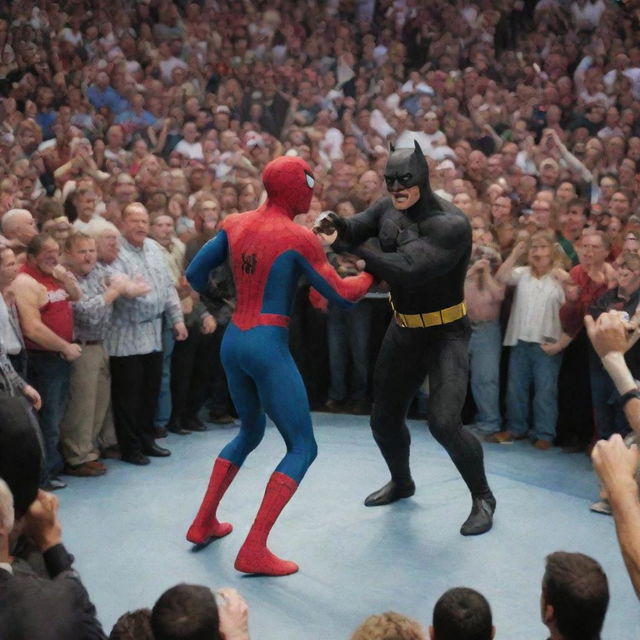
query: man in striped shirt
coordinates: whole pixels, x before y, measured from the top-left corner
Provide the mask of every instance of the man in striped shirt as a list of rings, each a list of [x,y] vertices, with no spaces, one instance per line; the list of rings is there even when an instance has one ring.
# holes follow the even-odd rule
[[[82,355],[72,363],[71,370],[69,400],[61,426],[61,446],[66,463],[65,474],[75,476],[97,476],[106,473],[106,467],[99,461],[100,451],[114,446],[116,442],[111,410],[109,358],[103,344],[112,316],[112,303],[122,295],[131,298],[147,294],[150,288],[146,283],[134,282],[110,268],[97,263],[96,239],[79,232],[67,239],[64,254],[66,264],[77,278],[82,297],[72,304],[74,315],[74,341],[82,346]]]

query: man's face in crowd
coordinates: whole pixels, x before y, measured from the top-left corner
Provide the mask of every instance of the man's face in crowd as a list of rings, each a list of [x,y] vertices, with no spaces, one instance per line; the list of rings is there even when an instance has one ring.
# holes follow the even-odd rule
[[[357,181],[357,176],[355,167],[345,164],[337,172],[334,181],[335,186],[343,190],[349,190],[353,188]]]
[[[540,177],[543,184],[548,185],[555,185],[558,179],[559,175],[559,170],[558,166],[554,163],[545,163],[540,172]]]
[[[503,146],[502,152],[502,157],[503,165],[504,169],[508,169],[514,166],[518,153],[518,148],[516,144],[512,143],[508,143]]]
[[[237,206],[238,196],[237,191],[232,187],[227,187],[221,188],[221,193],[220,198],[221,206],[225,209],[229,209],[233,208]]]
[[[551,209],[550,203],[545,200],[536,199],[532,204],[533,216],[538,227],[543,228],[548,228],[550,223]]]
[[[498,178],[502,175],[503,171],[503,159],[501,154],[495,154],[490,156],[487,163],[488,171],[488,175],[490,179],[494,180]]]
[[[220,218],[220,208],[217,202],[212,200],[207,200],[202,203],[199,214],[202,220],[203,226],[206,230],[210,230],[212,231],[216,229]]]
[[[628,292],[632,292],[640,288],[640,270],[634,270],[621,264],[616,271],[618,286]]]
[[[15,254],[11,249],[6,249],[1,253],[0,264],[0,287],[4,287],[10,284],[16,277],[18,269],[18,265]]]
[[[35,221],[32,215],[27,212],[23,212],[16,220],[16,227],[13,236],[16,239],[22,244],[26,246],[38,232]]]
[[[380,183],[377,172],[371,171],[367,171],[359,178],[359,183],[362,189],[363,193],[367,196],[373,196],[378,194],[380,187]]]
[[[614,192],[609,202],[609,212],[613,215],[617,216],[623,219],[627,218],[630,212],[630,203],[628,198],[624,192]]]
[[[116,198],[120,204],[124,205],[133,202],[135,199],[137,192],[135,184],[132,182],[120,182],[116,184],[115,190],[115,194]]]
[[[121,147],[124,141],[124,138],[122,128],[119,126],[113,126],[108,129],[107,134],[107,142],[109,146],[116,148]]]
[[[122,221],[122,233],[125,239],[131,244],[137,247],[141,247],[144,243],[145,238],[149,235],[149,217],[145,208],[140,206],[135,206],[126,211]]]
[[[89,222],[94,214],[96,206],[97,199],[95,194],[91,192],[88,192],[78,196],[75,200],[76,211],[79,219],[84,222]]]
[[[96,79],[96,85],[103,91],[109,86],[110,80],[108,74],[103,71],[97,74]]]
[[[617,182],[612,178],[608,178],[606,177],[601,180],[600,185],[601,197],[604,202],[608,202],[611,198],[617,187]]]
[[[583,235],[580,244],[579,256],[581,264],[586,267],[599,267],[604,263],[607,253],[602,237],[600,235],[592,234],[588,235]]]
[[[18,129],[16,139],[21,149],[27,153],[34,151],[37,145],[37,141],[34,132],[30,126],[23,126]]]
[[[466,192],[462,192],[455,195],[453,199],[453,204],[456,206],[468,216],[472,212],[473,206],[473,202],[470,196]]]
[[[172,218],[166,214],[156,217],[150,229],[150,236],[161,244],[165,243],[170,240],[174,232],[174,223]]]
[[[567,226],[571,229],[575,230],[584,228],[586,221],[586,217],[584,213],[584,208],[579,205],[572,205],[568,210],[565,218]]]
[[[556,197],[558,201],[563,202],[568,202],[572,199],[576,197],[576,192],[574,187],[572,183],[568,182],[562,182],[558,187],[556,191]]]
[[[36,256],[29,256],[29,260],[41,271],[46,274],[51,275],[55,267],[59,264],[60,252],[60,248],[57,242],[51,238],[49,238],[42,245],[39,252]]]
[[[92,238],[82,238],[74,241],[69,249],[65,250],[65,260],[73,272],[79,275],[86,275],[92,270],[96,263],[97,259],[96,241]]]
[[[439,124],[439,120],[437,116],[434,112],[429,112],[424,115],[423,119],[424,127],[424,132],[428,134],[435,134],[438,130]]]
[[[506,222],[511,220],[511,200],[505,196],[498,196],[491,207],[491,215],[495,225],[501,222]]]
[[[195,123],[191,122],[185,124],[183,128],[183,136],[186,142],[191,144],[195,143],[198,137],[198,131]]]
[[[486,167],[486,158],[482,152],[478,151],[473,151],[469,156],[467,166],[469,171],[475,174],[484,174]]]
[[[119,252],[119,245],[118,241],[120,234],[114,230],[106,230],[100,234],[96,241],[97,252],[97,256],[100,261],[109,265],[117,259]]]

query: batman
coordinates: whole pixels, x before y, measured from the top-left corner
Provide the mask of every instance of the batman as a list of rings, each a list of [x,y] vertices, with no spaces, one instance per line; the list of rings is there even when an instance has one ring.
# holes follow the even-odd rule
[[[428,166],[417,142],[414,149],[392,149],[385,171],[385,180],[389,196],[379,200],[364,211],[345,220],[332,212],[321,215],[315,228],[320,233],[337,232],[333,250],[347,251],[364,259],[367,271],[389,285],[393,316],[384,338],[375,367],[373,383],[372,433],[392,476],[390,481],[365,499],[365,506],[385,505],[413,495],[416,491],[409,464],[410,434],[405,422],[409,405],[427,376],[429,381],[428,425],[433,436],[446,449],[470,491],[472,498],[471,513],[460,529],[461,535],[476,535],[488,531],[492,526],[496,502],[486,480],[482,448],[477,439],[462,427],[461,414],[467,390],[469,325],[464,304],[464,281],[471,251],[472,237],[469,221],[457,207],[432,192]]]

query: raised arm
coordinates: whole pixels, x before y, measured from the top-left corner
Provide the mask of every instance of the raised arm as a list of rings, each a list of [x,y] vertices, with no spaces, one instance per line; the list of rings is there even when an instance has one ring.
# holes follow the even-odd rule
[[[341,278],[328,261],[319,241],[311,232],[303,242],[300,253],[300,266],[307,277],[312,287],[329,300],[343,306],[347,306],[363,297],[373,282],[373,277],[368,273],[363,272],[355,276]]]
[[[605,369],[610,376],[618,392],[622,396],[637,389],[637,384],[624,359],[624,354],[637,338],[638,330],[636,329],[629,338],[624,325],[617,312],[604,312],[595,320],[590,316],[585,316],[584,321],[589,338]],[[630,397],[624,404],[623,409],[630,426],[636,435],[640,438],[640,399],[636,397]]]
[[[621,552],[637,597],[640,599],[640,502],[638,496],[638,486],[635,476],[640,459],[636,445],[627,448],[619,434],[615,434],[609,441],[600,440],[596,444],[592,453],[592,461],[605,490],[611,505]]]
[[[599,440],[592,451],[592,462],[611,504],[620,548],[637,597],[640,599],[640,504],[636,477],[639,461],[637,444],[627,448],[620,436],[616,433],[609,441]],[[624,360],[624,353],[637,338],[637,329],[629,338],[625,326],[617,312],[605,312],[595,322],[591,316],[585,316],[585,325],[593,346],[620,394],[628,398],[624,403],[624,412],[637,438],[640,433],[640,399],[632,395],[637,389],[636,383]]]
[[[512,273],[520,257],[526,253],[526,242],[520,240],[514,247],[509,256],[505,260],[496,273],[496,277],[497,281],[503,284],[509,284]]]

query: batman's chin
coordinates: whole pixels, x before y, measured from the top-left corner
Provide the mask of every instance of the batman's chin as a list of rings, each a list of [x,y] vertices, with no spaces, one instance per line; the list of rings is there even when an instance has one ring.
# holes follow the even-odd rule
[[[416,201],[408,192],[404,191],[402,192],[392,193],[391,196],[393,204],[396,209],[403,210],[407,209],[413,205]]]

